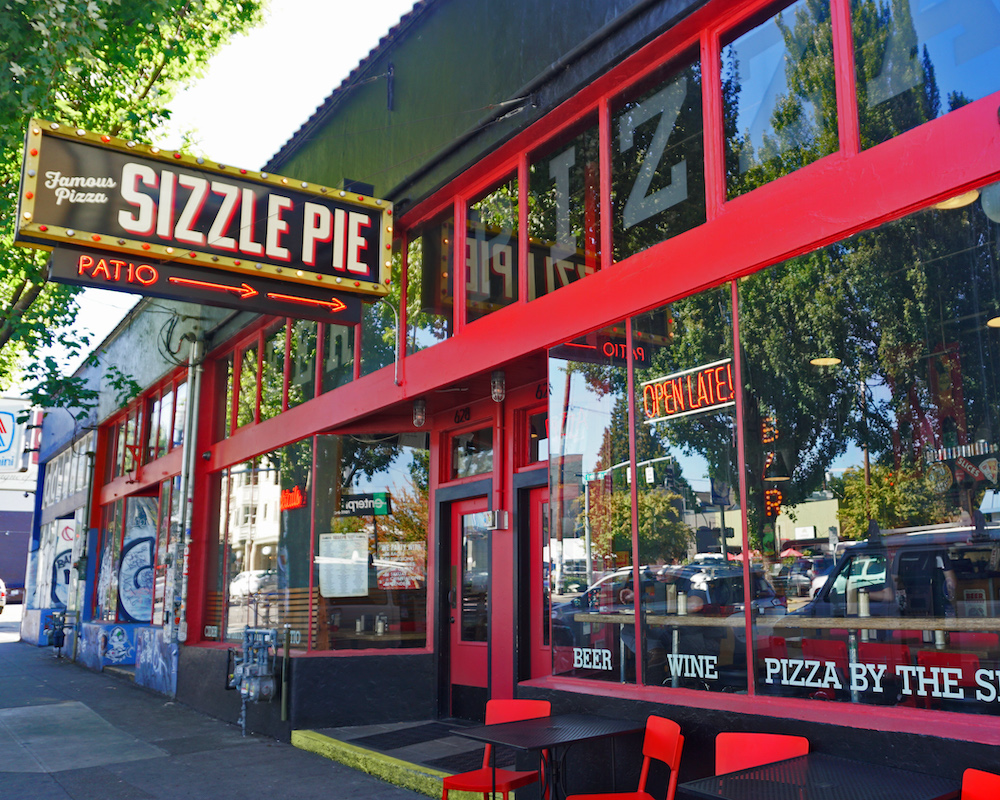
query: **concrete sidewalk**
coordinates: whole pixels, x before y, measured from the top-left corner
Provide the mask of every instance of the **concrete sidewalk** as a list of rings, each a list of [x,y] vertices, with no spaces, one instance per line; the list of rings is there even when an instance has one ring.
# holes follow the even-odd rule
[[[423,796],[324,757],[265,737],[241,735],[239,727],[212,718],[111,675],[92,672],[68,660],[56,658],[54,650],[20,643],[18,634],[19,606],[9,606],[0,617],[0,797],[4,800],[148,800],[162,798],[193,800],[241,800],[245,798],[278,797],[292,800],[374,798],[410,800]]]

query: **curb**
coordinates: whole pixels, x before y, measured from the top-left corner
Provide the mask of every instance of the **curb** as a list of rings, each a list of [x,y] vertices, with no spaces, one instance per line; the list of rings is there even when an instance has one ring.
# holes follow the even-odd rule
[[[431,769],[398,759],[379,752],[367,749],[308,730],[296,730],[291,733],[291,744],[297,748],[312,752],[397,786],[431,797],[440,798],[442,794],[442,779],[450,773]],[[459,800],[475,800],[480,795],[464,792],[449,792],[449,797]]]

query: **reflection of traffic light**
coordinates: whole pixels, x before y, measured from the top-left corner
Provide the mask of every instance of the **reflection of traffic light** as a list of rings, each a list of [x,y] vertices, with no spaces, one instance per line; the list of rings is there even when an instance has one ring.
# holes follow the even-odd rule
[[[671,461],[666,463],[664,485],[668,490],[676,492],[677,490],[677,484],[673,462]]]

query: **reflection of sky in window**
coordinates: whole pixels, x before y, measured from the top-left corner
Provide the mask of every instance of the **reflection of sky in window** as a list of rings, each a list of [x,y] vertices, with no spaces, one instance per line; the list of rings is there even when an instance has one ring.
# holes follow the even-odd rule
[[[918,51],[913,57],[919,66],[926,44],[933,66],[941,97],[942,113],[947,111],[948,92],[959,91],[972,100],[981,98],[1000,88],[1000,0],[947,0],[918,2],[913,0],[910,6],[919,45]],[[903,81],[881,74],[869,82],[870,103],[874,104],[901,92],[912,87],[901,85]],[[900,37],[900,46],[906,46],[905,37]]]
[[[746,136],[758,159],[765,136],[774,137],[772,118],[779,97],[788,94],[785,65],[790,56],[775,17],[771,19],[743,35],[723,50],[723,64],[727,65],[734,60],[738,61],[739,77],[739,91],[737,97],[737,134],[741,137]],[[802,0],[782,11],[780,16],[787,26],[793,26],[796,12],[806,4]],[[808,100],[799,98],[803,108],[803,123],[815,117],[814,104]],[[805,145],[809,127],[807,123],[798,137],[788,137],[787,146]],[[752,165],[751,154],[743,152],[740,159],[740,171],[745,173]],[[790,57],[799,57],[797,52]]]

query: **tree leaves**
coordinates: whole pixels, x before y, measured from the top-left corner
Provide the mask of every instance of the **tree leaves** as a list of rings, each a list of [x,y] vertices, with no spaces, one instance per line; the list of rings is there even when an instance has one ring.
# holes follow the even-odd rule
[[[0,230],[0,389],[8,389],[23,363],[29,363],[28,377],[37,384],[29,393],[35,403],[67,406],[96,401],[69,380],[57,392],[59,364],[47,359],[28,361],[60,341],[76,352],[90,343],[72,332],[78,289],[45,281],[45,253],[13,246],[13,221],[16,217],[24,134],[31,117],[53,119],[66,124],[132,139],[148,139],[169,116],[168,104],[175,91],[202,74],[211,55],[234,36],[260,22],[263,0],[232,3],[221,0],[8,0],[0,5],[0,63],[9,65],[0,74],[0,217],[4,222]]]

